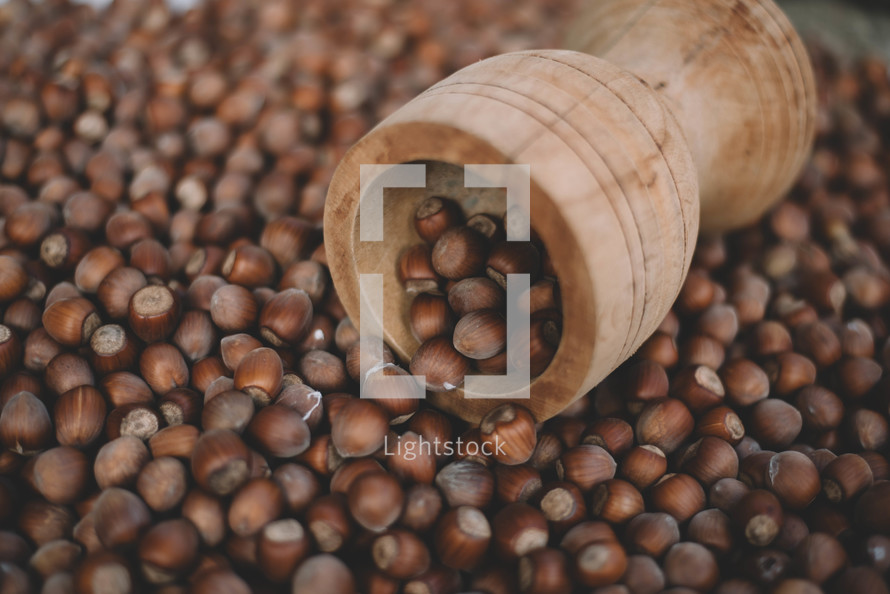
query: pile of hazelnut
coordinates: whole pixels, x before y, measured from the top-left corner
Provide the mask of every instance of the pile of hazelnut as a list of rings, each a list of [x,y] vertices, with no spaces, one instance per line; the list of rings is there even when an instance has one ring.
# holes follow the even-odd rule
[[[422,357],[399,363],[387,348],[373,362],[331,285],[319,226],[326,186],[340,157],[373,123],[455,68],[513,48],[558,46],[558,34],[541,23],[565,22],[573,7],[548,1],[365,2],[213,0],[183,15],[171,14],[163,2],[116,0],[105,14],[60,0],[0,4],[0,589],[2,593],[160,593],[427,594],[886,593],[890,556],[890,286],[890,197],[885,169],[890,157],[890,76],[877,59],[845,67],[814,47],[821,97],[815,155],[790,196],[758,224],[724,237],[703,237],[676,307],[633,359],[558,416],[540,424],[521,406],[502,404],[474,426],[410,398],[358,399],[359,387],[387,392],[390,378],[421,369]],[[528,310],[540,313],[542,345],[556,346],[559,299],[545,245],[503,246],[499,219],[464,217],[446,197],[428,200],[417,213],[418,231],[444,214],[454,218],[399,261],[418,340],[445,345],[481,371],[503,369],[502,347],[464,340],[461,325],[473,308],[501,320],[504,272],[537,269]],[[450,271],[465,244],[485,246],[472,267]]]
[[[415,213],[414,228],[424,241],[405,250],[399,260],[399,277],[406,291],[413,295],[408,318],[414,337],[421,343],[409,364],[412,374],[426,376],[426,389],[436,392],[453,390],[462,384],[464,376],[475,371],[498,375],[506,374],[508,365],[507,332],[507,279],[510,274],[528,275],[530,287],[520,298],[519,304],[529,316],[529,328],[515,338],[512,367],[535,377],[541,374],[551,362],[559,345],[562,320],[556,276],[549,257],[541,241],[507,241],[503,217],[477,213],[467,219],[458,203],[445,197],[434,196],[421,201]]]

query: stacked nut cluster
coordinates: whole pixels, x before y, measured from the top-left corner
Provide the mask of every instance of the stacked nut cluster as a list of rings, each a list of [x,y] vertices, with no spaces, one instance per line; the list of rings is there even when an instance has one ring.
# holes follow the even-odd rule
[[[540,241],[507,241],[503,217],[480,213],[467,218],[458,203],[445,197],[433,196],[420,202],[414,217],[414,229],[425,242],[406,249],[399,260],[399,277],[406,291],[413,296],[408,314],[412,332],[420,344],[409,365],[412,374],[426,376],[427,389],[436,392],[452,390],[461,385],[466,374],[476,372],[503,375],[508,369],[507,330],[507,277],[512,274],[528,275],[530,287],[521,297],[519,305],[530,315],[530,327],[514,339],[511,367],[536,377],[545,370],[553,358],[559,343],[562,319],[555,273],[548,254]]]
[[[875,60],[844,69],[823,52],[814,54],[823,94],[815,156],[790,197],[757,226],[724,237],[701,238],[692,270],[673,312],[632,360],[562,414],[541,424],[519,405],[501,405],[473,426],[409,398],[359,399],[359,387],[392,397],[391,378],[409,373],[387,349],[376,354],[363,346],[330,284],[319,226],[326,184],[342,153],[375,121],[458,66],[517,47],[555,46],[558,38],[540,23],[559,22],[571,7],[539,2],[357,2],[217,0],[182,16],[171,15],[162,2],[114,2],[106,15],[59,0],[32,4],[13,0],[0,6],[0,211],[3,233],[0,239],[0,591],[59,593],[149,592],[343,594],[504,594],[807,593],[881,594],[890,568],[890,465],[888,461],[890,195],[887,180],[890,86],[886,66]],[[501,295],[499,263],[486,270],[500,243],[485,241],[486,266],[450,276],[443,267],[460,261],[458,246],[437,267],[434,253],[444,238],[486,235],[445,198],[423,203],[417,225],[444,212],[456,216],[420,253],[423,266],[402,265],[407,289],[461,319],[449,297],[465,276],[496,291],[471,290],[455,302]],[[559,309],[545,248],[537,243],[545,307],[527,304],[532,312]],[[489,218],[494,237],[504,225]]]

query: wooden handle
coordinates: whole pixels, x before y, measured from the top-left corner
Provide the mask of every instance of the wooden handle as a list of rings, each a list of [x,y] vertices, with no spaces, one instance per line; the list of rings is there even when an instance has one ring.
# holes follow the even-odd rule
[[[601,57],[640,76],[664,98],[681,123],[697,168],[700,188],[702,231],[722,231],[754,222],[790,188],[807,159],[813,139],[816,106],[814,77],[806,51],[789,21],[772,0],[598,0],[585,6],[568,35],[567,47]]]
[[[384,277],[383,337],[407,361],[419,345],[410,332],[407,317],[409,300],[398,283],[395,265],[402,250],[420,241],[411,222],[417,204],[427,196],[444,194],[457,198],[468,212],[504,213],[504,190],[463,189],[463,164],[506,163],[529,164],[531,173],[531,221],[551,254],[559,278],[564,319],[562,340],[550,367],[531,383],[531,399],[519,401],[542,420],[554,415],[588,391],[625,360],[649,337],[669,310],[688,271],[699,227],[699,179],[720,188],[720,175],[701,176],[696,169],[696,142],[688,143],[673,103],[686,97],[681,91],[664,97],[627,70],[591,55],[567,50],[539,50],[502,55],[471,65],[432,87],[382,122],[347,153],[334,175],[328,194],[325,216],[326,249],[332,275],[347,312],[356,320],[360,309],[359,273],[381,273]],[[359,167],[364,164],[427,163],[427,187],[386,190],[384,205],[384,242],[359,241]],[[779,146],[805,153],[812,130],[812,117],[802,133],[799,125],[776,128],[745,128],[759,147]],[[461,389],[431,397],[437,406],[474,422],[504,399],[467,399]],[[769,108],[776,113],[809,112],[813,88],[801,83],[797,93],[764,93],[783,104]],[[801,165],[803,154],[786,155],[777,149],[769,154],[787,164],[770,179],[788,178],[769,187],[787,186]],[[764,199],[734,195],[726,199],[752,202],[738,207],[739,217],[748,217],[748,208],[766,208]],[[747,54],[752,58],[777,60],[772,54],[790,50],[787,46]],[[658,55],[669,39],[639,42]],[[723,133],[709,123],[693,129],[693,134]],[[739,78],[741,87],[766,85],[765,79]],[[725,4],[719,0],[704,0],[690,4],[707,4],[717,11]],[[629,35],[640,20],[631,15],[625,34]],[[789,97],[800,97],[805,107],[791,107]],[[643,4],[616,0],[597,5]],[[687,30],[673,29],[664,36],[688,34]],[[730,37],[741,33],[729,28],[722,35]],[[758,138],[758,130],[770,134],[771,140]],[[696,102],[702,95],[689,91]]]

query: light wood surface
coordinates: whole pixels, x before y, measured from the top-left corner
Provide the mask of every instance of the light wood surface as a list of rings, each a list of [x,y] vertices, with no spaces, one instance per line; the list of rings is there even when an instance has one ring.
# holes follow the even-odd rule
[[[798,65],[795,71],[776,67],[775,77],[740,77],[737,97],[770,98],[759,125],[746,108],[735,115],[704,109],[708,92],[724,99],[725,91],[688,72],[688,85],[703,84],[684,93],[678,80],[664,75],[669,84],[656,91],[629,70],[588,54],[567,50],[538,50],[501,55],[473,64],[430,88],[377,126],[347,153],[330,184],[325,216],[326,247],[331,273],[347,312],[358,321],[360,273],[384,274],[384,337],[406,363],[418,346],[406,322],[409,299],[398,284],[396,269],[399,253],[420,241],[412,226],[413,211],[424,196],[445,194],[460,200],[467,211],[504,214],[504,190],[463,189],[463,164],[529,163],[531,174],[531,221],[552,255],[559,278],[564,318],[562,342],[550,367],[531,384],[531,399],[521,401],[540,421],[554,415],[588,391],[637,350],[659,324],[674,301],[688,270],[699,228],[699,182],[726,210],[714,209],[710,228],[745,222],[770,203],[765,193],[785,189],[801,165],[813,133],[809,105],[813,80],[804,54],[796,55],[796,42],[762,48],[752,40],[746,50],[733,51],[734,63],[754,70],[753,61]],[[679,4],[710,5],[716,23],[730,7],[720,0],[609,1],[591,2],[596,23],[585,30],[604,37],[596,47],[613,62],[655,68],[652,56],[665,56],[664,67],[674,69],[673,47],[702,45],[699,55],[718,56],[715,48],[736,35],[752,36],[743,20],[721,32],[677,29]],[[384,242],[359,242],[359,167],[363,164],[427,163],[427,188],[386,190],[384,201]],[[473,422],[504,400],[469,399],[459,390],[430,396],[436,405]],[[663,33],[634,38],[649,9],[673,10]],[[750,174],[752,180],[724,180],[717,157],[745,161],[724,169],[728,175]],[[626,48],[631,63],[623,63],[612,54],[629,38],[641,47]],[[750,4],[779,23],[779,16],[764,8],[765,1],[747,0]],[[588,48],[594,47],[593,35],[572,41]],[[721,116],[734,122],[727,132],[716,125]],[[671,40],[677,35],[700,36],[683,44]],[[733,136],[728,140],[696,139],[713,134]],[[779,122],[781,114],[802,116],[794,121]],[[745,197],[728,193],[726,189],[749,191]],[[770,34],[779,35],[783,27],[771,25]],[[719,71],[710,61],[706,71]],[[683,104],[687,93],[694,106]]]

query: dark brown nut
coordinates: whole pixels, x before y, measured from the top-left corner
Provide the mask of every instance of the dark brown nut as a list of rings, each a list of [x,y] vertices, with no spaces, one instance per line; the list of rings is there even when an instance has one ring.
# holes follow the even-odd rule
[[[79,346],[86,343],[101,324],[101,320],[94,305],[88,300],[84,298],[72,297],[55,302],[44,311],[42,319],[43,325],[52,338],[60,344],[67,346]]]
[[[226,532],[226,523],[225,508],[220,500],[214,496],[208,494],[200,489],[196,488],[190,491],[183,500],[181,511],[183,517],[193,523],[197,529],[202,542],[209,547],[213,547],[222,542]]]
[[[466,460],[460,460],[451,463],[442,468],[436,476],[435,483],[442,493],[449,506],[456,507],[466,505],[482,509],[486,507],[493,497],[494,491],[494,478],[489,470],[478,462]]]
[[[234,380],[235,388],[244,392],[251,396],[258,405],[263,406],[270,404],[280,390],[283,373],[283,368],[281,359],[275,351],[269,348],[261,347],[250,351],[243,356],[235,369]]]
[[[6,449],[19,454],[30,454],[35,453],[47,447],[51,443],[53,436],[53,429],[51,419],[44,403],[33,394],[26,392],[20,392],[9,400],[0,413],[0,441]]]
[[[45,370],[44,379],[47,386],[51,391],[60,394],[80,386],[94,384],[94,377],[92,369],[89,364],[84,358],[69,352],[61,352],[50,361]]]
[[[569,481],[575,484],[584,492],[588,492],[598,484],[610,479],[614,478],[617,465],[611,455],[604,449],[595,445],[579,445],[565,451],[557,463],[557,473],[560,479]]]
[[[172,337],[172,341],[183,353],[190,362],[197,362],[208,357],[218,342],[215,329],[209,314],[203,311],[193,310],[184,313]]]
[[[710,436],[717,437],[733,445],[739,445],[745,434],[745,428],[737,413],[728,407],[721,406],[712,409],[700,416],[696,424],[695,434],[701,437],[705,437]]]
[[[802,415],[796,408],[784,401],[772,398],[759,401],[751,410],[750,422],[745,426],[753,437],[765,447],[784,448],[791,444],[799,434],[802,428]]]
[[[664,571],[666,580],[669,585],[680,587],[685,587],[698,591],[710,591],[719,580],[720,572],[713,554],[706,548],[698,543],[690,542],[684,542],[673,545],[668,551],[664,560]]]
[[[783,525],[778,535],[772,544],[774,547],[786,552],[792,552],[810,532],[808,525],[802,517],[793,513],[786,513]]]
[[[80,499],[89,479],[89,461],[83,453],[71,447],[62,446],[46,450],[37,456],[33,468],[33,482],[38,491],[48,502],[61,504],[70,504]]]
[[[870,358],[875,355],[875,338],[871,328],[867,323],[860,319],[856,318],[846,322],[841,330],[840,339],[843,354],[849,357],[861,357]]]
[[[638,515],[629,522],[626,532],[626,540],[632,550],[658,558],[673,545],[679,541],[680,535],[677,519],[667,513],[647,512]]]
[[[98,486],[103,489],[114,486],[128,486],[134,483],[142,469],[150,461],[150,454],[142,440],[131,436],[123,436],[108,442],[101,447],[95,459],[93,471]]]
[[[163,521],[151,527],[139,542],[138,555],[143,575],[150,584],[165,584],[173,582],[187,573],[198,560],[199,550],[199,535],[192,523],[182,518]]]
[[[289,458],[299,455],[309,448],[311,436],[308,428],[300,413],[292,409],[278,405],[273,405],[260,410],[254,415],[247,428],[247,433],[262,452],[272,457]]]
[[[321,492],[321,486],[318,480],[310,470],[302,465],[291,463],[285,463],[276,468],[271,476],[279,485],[285,498],[285,505],[291,513],[298,514],[305,510],[311,502]]]
[[[776,452],[768,450],[758,450],[742,458],[740,462],[739,473],[738,478],[747,485],[752,488],[760,488],[764,487],[764,483],[770,461]]]
[[[844,406],[842,401],[831,391],[821,386],[813,385],[801,389],[795,398],[795,406],[800,411],[804,428],[811,431],[822,432],[837,428],[841,424],[844,414]]]
[[[89,445],[96,441],[102,433],[105,421],[106,409],[105,401],[100,392],[91,386],[82,386],[68,391],[59,396],[54,406],[53,415],[57,441],[62,445],[81,448]]]
[[[24,503],[19,510],[15,525],[18,532],[38,547],[51,541],[67,538],[72,534],[72,530],[76,521],[76,517],[70,507],[58,504],[53,504],[38,498],[33,498]]]
[[[271,521],[261,531],[257,548],[257,554],[259,567],[268,578],[277,582],[283,582],[289,579],[310,550],[310,543],[309,538],[300,521],[290,518]]]
[[[518,502],[529,502],[540,491],[542,484],[540,473],[529,465],[507,465],[499,464],[494,466],[494,472],[496,480],[496,491],[498,500],[504,503]]]
[[[536,443],[536,434],[534,418],[528,410],[520,406],[512,404],[505,404],[497,407],[485,415],[480,423],[480,435],[483,443],[488,444],[492,452],[492,457],[499,462],[512,465],[524,463],[532,456]]]
[[[701,333],[711,337],[718,341],[724,345],[728,345],[732,342],[739,330],[739,321],[737,312],[733,306],[721,303],[714,303],[702,312],[698,319],[697,328]]]
[[[611,417],[596,420],[586,427],[581,439],[581,443],[601,446],[612,455],[616,457],[625,453],[633,444],[633,429],[625,420]]]
[[[204,433],[197,443],[191,457],[191,473],[198,485],[209,492],[222,496],[230,494],[247,481],[249,476],[249,450],[237,434],[227,430],[212,430]]]
[[[680,473],[666,475],[651,487],[649,494],[653,509],[670,514],[680,523],[684,522],[703,509],[707,500],[704,491],[699,483],[689,475]]]
[[[879,363],[871,358],[861,357],[846,357],[839,362],[836,372],[842,393],[849,398],[860,398],[866,395],[878,382],[882,378],[883,370]]]
[[[566,481],[550,482],[543,487],[535,498],[538,502],[538,506],[550,524],[551,531],[556,534],[562,534],[585,518],[587,510],[582,493],[574,484]]]
[[[401,515],[404,502],[404,493],[398,481],[390,475],[380,470],[365,472],[355,478],[348,488],[347,503],[351,515],[359,525],[373,532],[382,532],[391,526]]]
[[[221,377],[225,377],[230,373],[223,362],[221,357],[217,355],[213,355],[199,360],[192,365],[191,376],[191,386],[199,392],[204,393],[213,382]]]
[[[549,548],[541,548],[530,552],[519,560],[519,589],[524,594],[568,594],[572,589],[571,569],[565,553],[557,549]]]
[[[680,361],[682,366],[704,365],[713,369],[719,369],[723,364],[725,357],[725,350],[723,345],[719,341],[707,335],[699,334],[690,337],[681,344]]]
[[[416,295],[411,303],[409,311],[409,319],[414,337],[421,343],[433,337],[451,335],[453,324],[452,314],[445,295],[441,294],[424,292]]]
[[[49,267],[55,269],[72,269],[90,248],[90,241],[84,232],[75,228],[64,227],[44,237],[40,247],[40,260]]]
[[[765,471],[764,486],[775,494],[785,507],[792,510],[805,508],[816,498],[821,488],[819,472],[809,457],[793,450],[777,453],[771,458]]]
[[[150,513],[144,502],[136,495],[121,488],[113,487],[104,491],[96,502],[91,513],[95,515],[95,528],[98,537],[103,546],[109,549],[134,544],[138,541],[142,533],[149,527],[151,519]]]
[[[626,553],[618,542],[610,540],[605,540],[588,543],[574,554],[574,570],[579,582],[585,586],[592,587],[605,586],[617,582],[626,571],[627,564]]]
[[[471,277],[457,282],[448,290],[447,303],[458,317],[462,317],[474,311],[489,309],[501,312],[505,306],[505,291],[491,279],[483,277]]]
[[[506,346],[506,321],[503,315],[493,310],[477,310],[462,317],[456,324],[453,336],[454,346],[462,354],[472,359],[487,359],[493,357],[503,351]]]
[[[274,520],[281,514],[284,506],[284,497],[279,485],[270,479],[262,478],[254,478],[242,486],[235,492],[229,505],[228,514],[228,525],[235,534],[242,537],[252,536],[258,533],[265,525]]]
[[[185,387],[189,384],[189,369],[180,351],[170,344],[159,342],[148,345],[143,351],[140,357],[139,364],[141,375],[156,394],[164,394],[174,389]]]
[[[750,339],[750,343],[753,354],[759,357],[768,357],[792,350],[792,340],[789,332],[785,325],[778,321],[770,320],[758,323],[753,330]]]
[[[624,456],[621,463],[618,467],[618,475],[627,480],[639,489],[645,489],[654,483],[664,475],[667,469],[667,459],[664,453],[658,447],[651,445],[643,445],[631,448]]]
[[[723,512],[717,509],[707,509],[698,513],[691,519],[687,529],[687,538],[692,541],[704,546],[714,553],[720,555],[728,553],[732,550],[734,544],[733,533],[729,517]]]
[[[624,575],[620,581],[631,593],[642,592],[657,592],[663,590],[665,586],[665,578],[662,570],[658,563],[652,557],[644,555],[631,555],[627,557],[627,567]]]
[[[847,563],[847,554],[840,542],[832,536],[821,533],[812,533],[805,537],[794,550],[793,563],[796,570],[799,575],[817,584],[823,583],[842,570]]]
[[[847,453],[839,456],[827,464],[822,471],[822,488],[829,500],[836,503],[851,500],[864,490],[871,486],[873,482],[872,470],[864,458],[855,454]]]
[[[824,368],[829,366],[838,361],[842,355],[840,341],[832,328],[821,320],[798,327],[795,332],[795,343],[799,351],[805,355],[810,356],[817,365]]]
[[[390,434],[390,441],[387,445],[387,469],[395,476],[407,483],[416,483],[429,484],[434,480],[436,473],[436,457],[430,444],[424,445],[424,439],[411,431],[407,431],[401,435]]]
[[[371,549],[372,558],[376,567],[393,578],[404,579],[415,577],[426,571],[430,565],[430,554],[424,542],[411,532],[400,530],[392,530],[374,539]]]
[[[410,364],[411,374],[424,376],[426,380],[426,388],[432,391],[441,392],[455,389],[463,383],[465,375],[471,371],[470,361],[455,349],[449,338],[442,336],[427,339],[415,352]]]
[[[679,463],[679,469],[697,479],[707,488],[722,478],[732,478],[737,476],[739,464],[736,452],[729,443],[717,437],[709,436],[700,439],[681,452]]]
[[[30,371],[43,372],[51,360],[61,352],[63,347],[55,341],[43,327],[39,327],[29,332],[24,344],[23,361],[24,367]],[[4,373],[12,368],[19,358],[18,352],[21,348],[18,338],[6,325],[0,328],[0,351],[3,355],[0,359],[0,369],[4,369]]]
[[[590,510],[593,515],[613,524],[622,524],[643,512],[645,508],[642,495],[631,483],[618,479],[610,479],[595,487],[591,496]]]
[[[139,356],[139,347],[135,338],[122,327],[116,324],[107,324],[96,329],[90,340],[90,359],[94,370],[102,375],[118,371],[128,370],[135,366]]]
[[[307,384],[324,393],[336,392],[345,390],[349,384],[348,372],[342,359],[329,352],[317,349],[308,351],[301,357],[297,367],[298,372]]]
[[[101,283],[109,273],[118,268],[124,267],[126,263],[118,250],[108,246],[99,246],[86,253],[80,260],[74,272],[75,285],[84,293],[96,293]]]
[[[187,489],[187,474],[183,463],[173,457],[159,457],[147,463],[140,472],[136,482],[136,489],[149,508],[157,512],[166,512],[179,505],[185,496]]]
[[[184,424],[195,424],[200,420],[204,398],[196,392],[187,388],[177,388],[167,393],[160,399],[158,409],[168,426]]]
[[[546,546],[549,534],[546,518],[539,510],[525,503],[516,502],[507,505],[497,512],[492,521],[492,529],[494,546],[496,553],[505,559],[516,559],[538,548]]]
[[[890,499],[890,482],[883,480],[877,480],[872,486],[865,490],[858,500],[854,510],[855,524],[862,529],[871,532],[887,533],[890,526],[890,509],[887,504]]]
[[[771,492],[760,489],[755,489],[743,495],[732,511],[733,522],[745,539],[754,546],[763,547],[769,545],[778,535],[784,521],[784,515],[780,502]]]
[[[636,421],[635,430],[638,443],[658,446],[664,453],[669,454],[676,450],[688,436],[692,434],[694,427],[694,420],[687,407],[679,400],[672,398],[664,398],[650,403],[645,406]]]
[[[82,553],[82,547],[78,544],[66,539],[62,539],[46,543],[36,550],[28,561],[28,566],[44,579],[44,591],[48,590],[52,591],[53,583],[50,579],[55,574],[67,575],[69,590],[73,589],[70,573],[79,564]]]
[[[786,396],[805,386],[815,383],[816,379],[816,368],[814,363],[806,357],[800,354],[792,352],[786,352],[777,356],[775,360],[765,364],[765,370],[770,380],[773,392],[779,396]]]
[[[443,197],[433,196],[425,199],[418,205],[414,220],[414,225],[419,237],[432,245],[448,230],[459,225],[463,222],[463,214],[459,205],[452,200]]]
[[[715,284],[708,276],[707,272],[701,269],[693,268],[687,276],[681,289],[677,299],[677,306],[679,311],[688,314],[700,312],[709,306],[713,302],[715,291]]]
[[[254,295],[247,289],[239,285],[225,285],[217,289],[211,298],[209,310],[214,323],[218,327],[225,332],[243,332],[255,324],[258,314],[258,306]]]
[[[243,358],[248,353],[258,348],[262,347],[262,343],[252,336],[242,333],[229,335],[221,339],[220,344],[220,354],[224,364],[233,374]]]
[[[331,440],[340,455],[344,457],[359,457],[369,455],[382,447],[389,428],[389,421],[383,409],[372,402],[361,399],[350,399],[337,414],[332,422],[331,435]]]
[[[323,304],[330,281],[329,274],[325,265],[313,260],[305,260],[291,263],[284,271],[281,280],[278,285],[279,290],[294,289],[305,291],[310,299],[311,303],[317,308]],[[331,298],[335,298],[335,294],[332,294]]]
[[[174,425],[160,430],[149,438],[148,443],[152,456],[156,458],[168,456],[188,460],[201,431],[193,425]]]
[[[586,521],[575,525],[569,531],[564,534],[559,543],[559,547],[571,554],[574,554],[581,550],[585,545],[596,542],[618,541],[614,531],[607,523],[599,521]]]
[[[711,368],[701,365],[684,368],[676,375],[671,385],[671,395],[680,400],[694,413],[699,414],[718,405],[722,404],[725,395],[724,386],[717,374]]]
[[[733,406],[740,407],[748,406],[765,398],[769,395],[770,387],[768,375],[758,365],[748,359],[735,359],[726,363],[720,371],[720,375],[726,388],[727,399]]]
[[[845,422],[850,441],[858,448],[866,450],[879,450],[886,444],[890,430],[887,419],[879,412],[867,409],[859,409],[847,416]]]
[[[221,272],[228,282],[250,288],[273,285],[276,272],[276,264],[270,253],[261,247],[247,244],[231,250],[222,265]]]
[[[502,288],[506,290],[507,274],[526,274],[530,276],[530,282],[534,283],[541,267],[541,256],[533,242],[503,241],[493,245],[488,255],[485,267],[486,275],[493,280]]]
[[[746,484],[734,478],[724,478],[719,480],[710,487],[708,495],[708,502],[710,506],[729,514],[738,502],[750,489]]]
[[[101,379],[99,386],[101,390],[107,397],[111,405],[115,407],[133,403],[149,403],[153,401],[154,397],[151,389],[141,377],[129,372],[116,372],[107,375]]]
[[[0,255],[0,301],[10,301],[20,296],[27,288],[29,280],[28,273],[19,261],[10,256],[4,255]]]
[[[129,305],[128,320],[130,327],[136,335],[144,341],[150,343],[163,340],[168,337],[176,330],[180,315],[180,306],[178,297],[169,287],[162,285],[148,285],[138,290],[132,295]]]
[[[229,390],[213,396],[210,400],[206,401],[201,411],[201,425],[204,430],[217,429],[228,429],[240,434],[247,427],[255,412],[255,405],[252,398],[243,392],[235,390]]]
[[[661,332],[656,332],[643,344],[637,352],[637,355],[642,359],[651,361],[667,369],[676,366],[679,361],[679,354],[676,340],[668,334]]]
[[[104,585],[110,583],[121,592],[134,592],[138,577],[133,575],[129,563],[126,558],[114,552],[102,550],[93,552],[84,559],[74,573],[73,579],[75,587],[75,591],[79,590],[84,592],[100,590]]]
[[[293,577],[292,584],[292,594],[309,594],[320,591],[330,592],[330,594],[350,594],[356,590],[354,577],[346,565],[337,557],[327,554],[319,554],[308,558],[299,567]]]
[[[468,227],[453,227],[440,234],[433,247],[431,258],[434,269],[442,276],[451,280],[457,280],[480,275],[485,267],[488,249],[487,240],[481,233]]]
[[[399,258],[399,279],[408,294],[414,294],[437,290],[441,279],[433,268],[431,257],[431,247],[426,244],[417,244],[406,249]]]
[[[290,288],[282,291],[266,301],[262,308],[259,318],[260,333],[264,340],[276,347],[295,345],[301,340],[310,327],[313,314],[313,306],[306,292],[299,289]]]
[[[864,594],[868,593],[881,594],[885,594],[889,591],[882,575],[872,568],[863,566],[849,568],[839,575],[835,582],[835,589],[839,592],[846,592],[850,594]]]

